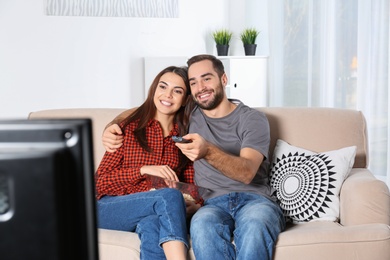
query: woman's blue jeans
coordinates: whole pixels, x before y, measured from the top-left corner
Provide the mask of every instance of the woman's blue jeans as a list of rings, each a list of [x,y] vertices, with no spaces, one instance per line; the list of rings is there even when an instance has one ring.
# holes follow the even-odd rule
[[[137,232],[141,242],[141,259],[166,259],[161,245],[165,242],[174,240],[183,242],[188,247],[188,237],[186,225],[186,206],[181,192],[175,189],[166,188],[158,190],[138,193],[121,196],[105,196],[100,199],[97,204],[98,226],[100,228],[125,231]]]
[[[283,214],[279,206],[274,202],[260,195],[249,193],[235,193],[235,192],[206,200],[204,206],[199,209],[192,218],[191,223],[190,232],[194,254],[197,260],[220,260],[224,259],[259,260],[272,259],[274,245],[280,232],[284,230],[285,226],[285,222]],[[234,236],[234,245],[232,242]]]

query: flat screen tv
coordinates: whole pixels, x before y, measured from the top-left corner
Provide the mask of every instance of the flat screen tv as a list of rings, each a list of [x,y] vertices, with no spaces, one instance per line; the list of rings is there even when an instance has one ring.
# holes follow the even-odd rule
[[[92,128],[90,119],[50,119],[38,120],[0,120],[0,259],[38,259],[63,260],[77,259],[94,260],[99,258],[98,254],[93,155],[92,142]]]

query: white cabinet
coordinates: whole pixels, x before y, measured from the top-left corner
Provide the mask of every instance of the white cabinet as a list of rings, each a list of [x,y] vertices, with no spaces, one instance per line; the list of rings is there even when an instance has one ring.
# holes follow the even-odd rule
[[[217,57],[223,62],[228,79],[228,84],[226,87],[226,92],[228,97],[238,99],[248,106],[255,107],[263,107],[267,106],[267,57],[253,56],[228,56],[226,57]]]
[[[262,107],[267,106],[267,64],[268,58],[260,56],[219,56],[218,58],[223,62],[228,79],[228,84],[226,87],[226,92],[228,97],[238,99],[247,105],[253,107]],[[185,66],[189,57],[180,56],[182,57],[145,57],[144,63],[145,67],[145,97],[154,78],[161,70],[170,65],[181,66]]]

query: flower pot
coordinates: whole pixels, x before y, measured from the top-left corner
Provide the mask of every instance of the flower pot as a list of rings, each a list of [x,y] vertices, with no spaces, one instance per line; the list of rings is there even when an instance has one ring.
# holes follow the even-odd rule
[[[228,54],[229,45],[216,45],[217,51],[218,56],[227,56]]]
[[[245,55],[248,56],[252,56],[256,54],[256,50],[257,44],[244,44]]]

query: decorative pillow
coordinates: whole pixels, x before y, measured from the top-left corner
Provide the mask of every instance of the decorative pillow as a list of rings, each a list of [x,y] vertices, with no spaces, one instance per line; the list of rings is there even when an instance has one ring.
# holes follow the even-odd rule
[[[353,165],[356,152],[356,146],[347,147],[337,150],[321,153],[317,153],[293,146],[282,140],[277,140],[272,162],[271,167],[271,185],[277,192],[277,197],[286,218],[295,222],[301,222],[319,220],[337,221],[339,218],[339,193],[343,182],[349,173]]]

